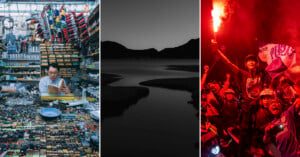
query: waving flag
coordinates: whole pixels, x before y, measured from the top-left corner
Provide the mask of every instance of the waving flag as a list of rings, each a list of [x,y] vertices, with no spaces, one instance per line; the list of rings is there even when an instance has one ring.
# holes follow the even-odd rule
[[[294,48],[290,46],[281,44],[274,44],[270,43],[262,46],[259,48],[259,52],[258,56],[262,62],[266,62],[268,65],[265,70],[267,71],[272,78],[274,78],[282,74],[286,76],[295,83],[299,83],[300,79],[300,66],[297,62],[296,52]]]

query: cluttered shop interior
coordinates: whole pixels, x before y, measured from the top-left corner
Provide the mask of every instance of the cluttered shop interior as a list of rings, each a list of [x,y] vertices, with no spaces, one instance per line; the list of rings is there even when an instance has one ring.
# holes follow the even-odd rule
[[[0,156],[80,156],[93,157],[100,156],[100,104],[99,76],[100,53],[99,46],[100,0],[54,0],[50,1],[42,0],[1,0],[0,7],[0,118]]]

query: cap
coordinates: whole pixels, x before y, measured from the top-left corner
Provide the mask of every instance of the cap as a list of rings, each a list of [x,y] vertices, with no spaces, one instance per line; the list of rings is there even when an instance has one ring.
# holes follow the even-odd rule
[[[246,62],[249,60],[253,60],[257,62],[258,62],[257,56],[253,54],[250,54],[246,56],[245,61]]]
[[[225,94],[232,93],[230,94],[235,94],[235,91],[233,89],[227,88],[229,89],[225,90]]]
[[[274,91],[272,89],[268,88],[265,89],[260,92],[260,97],[269,95],[270,96],[274,96]]]

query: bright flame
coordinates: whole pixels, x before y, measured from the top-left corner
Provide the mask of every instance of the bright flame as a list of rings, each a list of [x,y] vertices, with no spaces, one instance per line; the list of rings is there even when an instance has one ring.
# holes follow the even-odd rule
[[[224,3],[220,2],[213,2],[213,9],[211,13],[213,18],[213,26],[214,32],[217,32],[219,27],[221,23],[222,22],[221,17],[225,16],[224,9]]]

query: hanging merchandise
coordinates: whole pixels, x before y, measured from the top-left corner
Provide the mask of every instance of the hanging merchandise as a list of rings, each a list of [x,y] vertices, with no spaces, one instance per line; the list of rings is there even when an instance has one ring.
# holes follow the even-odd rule
[[[53,18],[52,16],[51,5],[49,4],[44,7],[42,13],[41,11],[41,15],[44,21],[44,23],[46,30],[49,34],[49,39],[50,41],[54,41],[53,22]]]
[[[51,36],[51,40],[54,41],[55,41],[54,36],[55,38],[54,29],[54,23],[53,14],[51,13],[53,13],[51,8],[49,4],[49,6],[48,15],[50,28]]]
[[[57,37],[56,37],[58,41],[58,43],[61,43],[62,41],[62,37],[61,22],[61,17],[59,12],[60,11],[56,9],[55,12],[55,18],[56,26],[55,24],[56,28],[56,33]]]
[[[48,16],[46,14],[46,10],[50,9],[49,8],[49,6],[45,6],[43,9],[42,13],[41,11],[41,16],[43,20],[43,24],[40,25],[42,29],[44,26],[45,33],[46,31],[48,35],[47,38],[44,39],[51,41],[50,40],[51,35],[50,28],[48,18]],[[44,34],[44,38],[45,36],[46,38],[46,34]]]
[[[30,21],[34,20],[35,22],[34,24],[38,23],[36,24],[38,24],[36,28],[35,32],[41,39],[45,40],[49,40],[49,36],[46,30],[46,26],[43,19],[44,19],[43,14],[33,13],[32,13],[30,18],[26,19],[26,21]]]
[[[12,31],[14,25],[14,21],[12,17],[4,17],[3,21],[2,19],[2,24],[4,27],[3,28],[5,32],[5,30]]]
[[[7,50],[9,53],[13,53],[17,52],[16,40],[16,36],[13,34],[12,29],[13,31],[14,21],[12,17],[4,17],[4,19],[2,21],[2,25],[4,26],[4,30],[8,30],[8,33],[4,33],[6,34],[5,39],[5,40],[7,44]]]
[[[51,4],[47,4],[49,5],[45,6],[41,14],[41,17],[42,15],[44,21],[44,25],[46,29],[49,33],[50,39],[50,41],[61,43],[64,41],[66,43],[74,43],[78,42],[81,43],[85,43],[89,38],[89,34],[87,28],[87,24],[82,11],[77,16],[75,11],[71,11],[71,15],[70,13],[66,13],[66,9],[64,8],[64,4],[61,6],[59,10],[52,7]],[[43,34],[39,26],[36,31],[37,31],[39,35]]]
[[[66,16],[66,21],[67,27],[68,37],[69,39],[67,43],[71,42],[73,43],[77,41],[78,39],[77,27],[75,21],[75,16],[72,14],[67,13]]]
[[[36,36],[35,31],[35,24],[36,24],[40,22],[36,21],[36,19],[32,19],[29,24],[29,28],[31,32],[31,36],[29,37],[31,37],[31,41],[35,41],[35,34]],[[30,42],[30,38],[28,38],[29,40]]]
[[[89,5],[85,5],[84,7],[84,11],[85,13],[89,13]]]
[[[67,29],[66,18],[65,13],[65,11],[62,6],[60,13],[61,17],[61,25],[63,33],[63,35],[66,43],[67,41],[68,43],[69,39]]]
[[[79,13],[76,17],[76,13],[71,11],[71,12],[75,18],[76,24],[78,28],[78,32],[80,40],[81,43],[85,43],[88,39],[89,37],[87,29],[87,25],[84,18],[83,13],[84,12]]]

